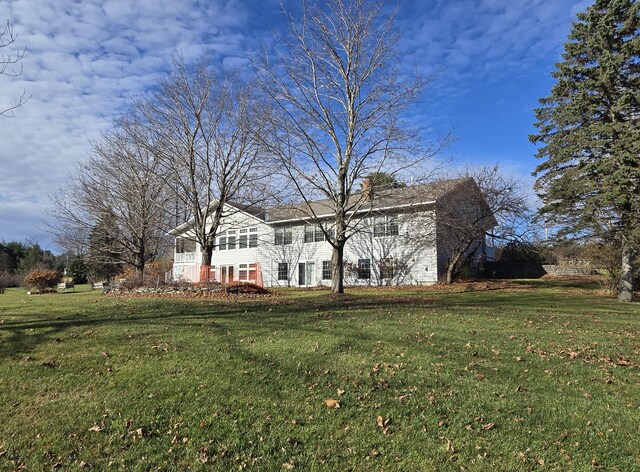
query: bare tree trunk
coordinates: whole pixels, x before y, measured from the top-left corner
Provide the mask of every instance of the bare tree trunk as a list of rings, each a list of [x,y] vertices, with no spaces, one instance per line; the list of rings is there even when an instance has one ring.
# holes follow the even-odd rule
[[[633,301],[634,277],[634,254],[632,249],[628,242],[624,241],[623,242],[621,268],[621,274],[617,298],[619,302],[629,302]]]
[[[207,239],[207,244],[201,246],[202,251],[200,272],[199,281],[208,283],[210,281],[211,267],[213,252],[213,244],[208,244],[209,242]]]
[[[344,250],[344,241],[341,246],[337,246],[333,248],[332,259],[332,293],[337,293],[341,294],[344,293],[344,266],[343,262]]]
[[[455,265],[453,263],[449,263],[451,264],[448,264],[445,276],[445,284],[452,284],[453,280],[454,269]]]

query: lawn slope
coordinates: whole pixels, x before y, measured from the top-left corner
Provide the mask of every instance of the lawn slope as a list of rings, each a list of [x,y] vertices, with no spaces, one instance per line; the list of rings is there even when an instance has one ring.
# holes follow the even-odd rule
[[[36,470],[93,468],[119,470],[227,470],[248,467],[261,470],[554,470],[640,470],[640,305],[616,303],[612,298],[580,285],[550,281],[495,290],[464,285],[451,289],[355,290],[337,299],[322,291],[290,292],[267,299],[191,300],[105,297],[82,288],[76,293],[27,296],[23,290],[8,290],[0,299],[0,468]]]

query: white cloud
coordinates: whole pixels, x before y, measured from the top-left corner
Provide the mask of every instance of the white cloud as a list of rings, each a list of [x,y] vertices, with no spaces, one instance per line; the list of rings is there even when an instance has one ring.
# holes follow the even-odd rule
[[[1,0],[0,20],[10,19],[18,36],[18,43],[27,48],[22,76],[14,79],[0,76],[0,105],[8,104],[25,89],[32,99],[15,112],[14,118],[0,118],[0,240],[21,239],[39,232],[41,213],[47,205],[48,195],[64,184],[68,173],[73,171],[75,162],[87,156],[90,139],[95,139],[108,127],[129,99],[150,87],[170,66],[172,56],[181,54],[188,62],[207,52],[235,66],[248,64],[243,61],[244,51],[257,39],[245,37],[244,32],[251,13],[244,2],[237,0],[214,0],[203,2],[196,0],[82,0],[31,1]]]
[[[76,160],[87,156],[90,141],[106,129],[131,97],[147,89],[170,67],[171,57],[179,53],[191,61],[207,50],[228,67],[248,67],[246,56],[263,40],[269,44],[270,28],[280,19],[277,0],[252,1],[236,0],[57,0],[0,0],[0,20],[12,19],[20,45],[27,47],[23,75],[16,79],[0,76],[0,106],[18,97],[24,88],[33,98],[10,118],[0,118],[0,239],[22,239],[36,232],[49,195],[64,183]],[[558,56],[567,33],[569,23],[577,11],[585,9],[588,0],[408,0],[402,2],[398,22],[404,35],[401,46],[410,49],[404,64],[428,72],[445,69],[429,92],[431,101],[419,112],[427,127],[434,123],[427,106],[437,110],[437,100],[448,100],[468,93],[459,86],[482,80],[490,81],[506,74],[524,74],[535,64]],[[294,8],[298,1],[288,0]]]

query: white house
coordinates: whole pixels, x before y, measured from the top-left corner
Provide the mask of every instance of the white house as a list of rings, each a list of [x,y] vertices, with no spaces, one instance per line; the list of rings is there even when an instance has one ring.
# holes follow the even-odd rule
[[[347,241],[344,252],[345,268],[345,285],[384,285],[433,284],[442,279],[451,247],[450,238],[458,237],[448,224],[445,229],[438,217],[452,204],[460,214],[460,222],[470,218],[469,212],[486,211],[486,206],[473,179],[457,179],[374,192],[367,188],[352,197],[353,206],[351,229],[353,236]],[[219,230],[213,255],[210,279],[225,283],[240,281],[251,282],[266,286],[283,286],[306,287],[330,284],[332,247],[325,239],[325,234],[314,222],[321,221],[326,231],[331,233],[333,213],[329,201],[315,201],[308,204],[296,204],[260,209],[229,205]],[[189,230],[190,226],[189,221],[170,232],[176,239],[172,278],[195,282],[199,280],[201,253]],[[483,257],[486,249],[483,236],[472,246],[476,256]]]

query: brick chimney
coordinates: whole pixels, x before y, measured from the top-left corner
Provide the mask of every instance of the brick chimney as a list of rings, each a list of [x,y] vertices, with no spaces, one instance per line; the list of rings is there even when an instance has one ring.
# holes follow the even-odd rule
[[[373,192],[372,179],[369,177],[364,177],[361,184],[363,196],[365,200],[370,201],[373,199]]]

